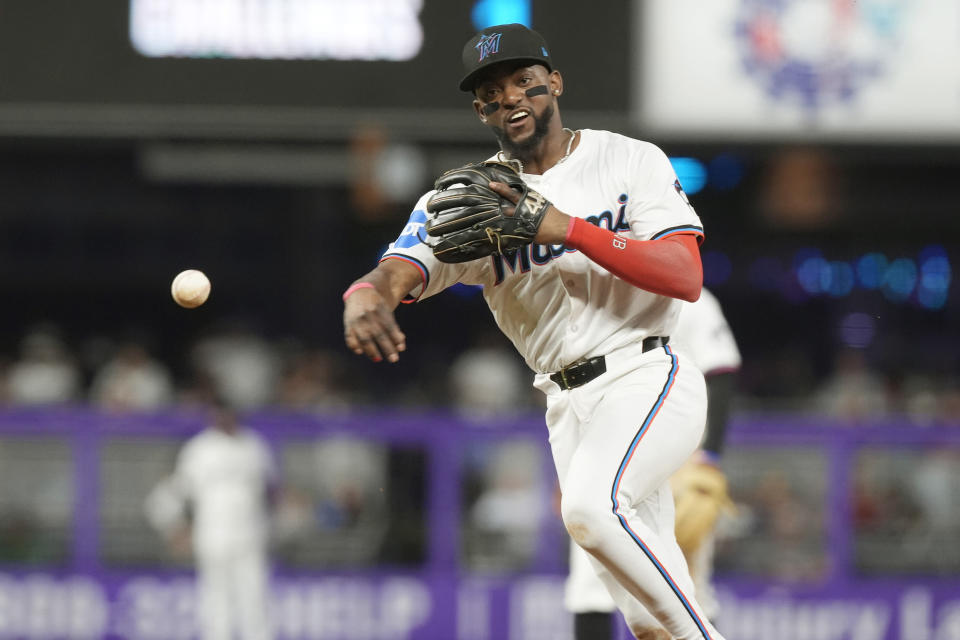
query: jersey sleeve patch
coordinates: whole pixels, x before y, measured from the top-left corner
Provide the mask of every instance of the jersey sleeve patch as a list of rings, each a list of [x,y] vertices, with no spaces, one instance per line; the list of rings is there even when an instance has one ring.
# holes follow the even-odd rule
[[[427,217],[426,212],[420,208],[412,212],[408,221],[397,240],[391,245],[389,250],[396,249],[408,249],[413,247],[422,242],[421,237],[425,232],[423,230]]]

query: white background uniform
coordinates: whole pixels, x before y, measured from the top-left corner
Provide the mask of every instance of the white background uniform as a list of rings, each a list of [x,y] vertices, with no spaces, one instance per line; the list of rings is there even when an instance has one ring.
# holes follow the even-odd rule
[[[683,303],[676,329],[671,336],[670,344],[679,354],[689,357],[706,376],[737,370],[741,364],[741,356],[730,328],[714,295],[704,288],[699,299],[695,303]],[[587,554],[575,544],[571,544],[569,573],[565,586],[565,606],[570,612],[577,613],[613,611],[615,607],[613,600],[595,571]],[[716,604],[710,583],[714,546],[712,536],[701,545],[692,562],[691,570],[695,583],[697,598],[711,618],[716,615]]]
[[[741,365],[741,356],[732,332],[724,316],[719,302],[711,292],[704,287],[700,298],[696,302],[683,304],[678,323],[670,343],[678,351],[690,357],[705,376],[738,370]]]
[[[422,241],[427,194],[421,199],[402,234],[383,257],[404,259],[421,270],[425,283],[410,293],[415,299],[430,296],[455,283],[480,284],[498,325],[537,374],[534,384],[546,394],[549,438],[563,496],[564,521],[580,541],[617,573],[618,603],[636,629],[654,624],[638,602],[642,600],[676,638],[719,638],[694,600],[685,562],[673,536],[673,503],[666,480],[696,448],[703,430],[706,404],[704,381],[698,370],[667,347],[641,353],[644,337],[671,335],[681,301],[641,290],[614,276],[578,251],[532,244],[508,258],[496,256],[459,264],[441,264]],[[523,175],[523,179],[565,213],[585,218],[631,239],[652,240],[678,233],[702,233],[700,220],[688,202],[665,155],[654,145],[605,131],[582,130],[579,145],[567,159],[540,175]],[[564,392],[548,375],[583,358],[606,355],[607,372],[581,387]]]
[[[271,637],[267,610],[269,573],[267,552],[268,530],[267,492],[274,479],[275,471],[270,450],[259,435],[242,428],[232,435],[209,427],[189,440],[179,453],[174,482],[193,503],[193,543],[197,568],[202,640],[225,640],[232,638],[233,628],[246,640],[261,640]]]

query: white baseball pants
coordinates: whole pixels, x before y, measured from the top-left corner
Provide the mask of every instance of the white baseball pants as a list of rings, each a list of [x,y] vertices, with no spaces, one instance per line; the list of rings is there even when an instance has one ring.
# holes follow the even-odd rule
[[[260,549],[241,552],[205,554],[199,554],[197,560],[197,579],[199,606],[200,640],[232,640],[236,637],[246,640],[271,640],[272,634],[268,611],[269,589],[269,568],[265,553]]]
[[[666,346],[643,353],[640,342],[606,355],[607,372],[581,387],[564,391],[545,374],[537,374],[535,385],[547,395],[546,423],[562,494],[561,511],[566,528],[575,541],[607,570],[600,573],[635,636],[643,637],[662,627],[678,640],[723,640],[694,598],[694,590],[685,559],[674,538],[674,505],[667,480],[698,447],[704,429],[707,397],[702,373]]]

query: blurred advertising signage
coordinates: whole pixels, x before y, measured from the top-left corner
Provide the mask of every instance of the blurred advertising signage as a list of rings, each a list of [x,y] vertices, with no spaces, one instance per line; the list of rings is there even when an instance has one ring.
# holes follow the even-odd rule
[[[935,0],[636,0],[636,29],[641,45],[636,47],[634,112],[641,126],[662,133],[711,137],[765,138],[792,137],[903,142],[957,141],[960,129],[960,3]]]
[[[564,576],[535,574],[499,577],[465,577],[458,580],[452,570],[421,578],[373,572],[366,575],[308,575],[278,577],[272,582],[271,605],[276,640],[486,640],[505,638],[529,640],[566,640],[574,629],[571,614],[563,609]],[[960,619],[960,604],[953,581],[936,586],[908,580],[890,580],[814,588],[759,582],[718,584],[719,613],[716,624],[729,637],[744,640],[954,640]],[[197,637],[197,599],[193,575],[139,573],[130,576],[46,573],[38,571],[19,575],[0,572],[0,639],[53,638],[60,640],[189,640]],[[625,626],[616,637],[628,637]]]
[[[148,57],[339,60],[409,60],[419,53],[423,39],[423,29],[419,17],[424,0],[130,0],[130,38],[137,51]]]

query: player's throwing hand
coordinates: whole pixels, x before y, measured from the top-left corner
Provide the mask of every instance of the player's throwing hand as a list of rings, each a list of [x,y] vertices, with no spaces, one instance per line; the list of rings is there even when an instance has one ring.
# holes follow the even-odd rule
[[[381,362],[384,358],[391,362],[398,362],[400,353],[406,349],[405,336],[396,323],[393,312],[377,289],[370,283],[360,282],[350,287],[344,294],[344,321],[346,345],[356,354],[365,355],[375,362]]]

